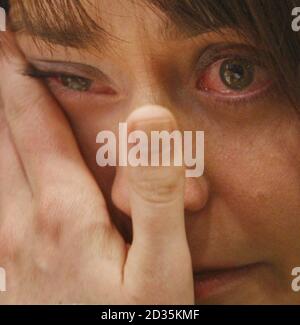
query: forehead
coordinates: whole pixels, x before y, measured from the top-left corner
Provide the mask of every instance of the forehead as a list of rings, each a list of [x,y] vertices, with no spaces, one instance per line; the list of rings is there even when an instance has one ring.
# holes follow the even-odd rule
[[[50,42],[73,47],[84,47],[93,41],[98,42],[100,38],[105,39],[128,40],[128,35],[146,35],[162,39],[176,38],[185,34],[197,34],[203,30],[214,27],[212,21],[206,25],[201,23],[204,17],[197,17],[197,26],[192,25],[191,14],[198,16],[194,9],[185,17],[184,13],[179,19],[171,19],[170,12],[174,12],[178,11],[180,17],[180,9],[183,13],[192,9],[189,5],[189,1],[181,0],[172,0],[173,5],[166,8],[158,6],[159,1],[147,0],[83,0],[79,1],[67,0],[54,0],[50,2],[43,0],[29,0],[25,1],[17,0],[11,0],[12,5],[11,16],[11,27],[14,32],[24,32],[36,37],[46,40]],[[176,2],[180,3],[180,8],[175,6]]]
[[[174,33],[179,31],[176,24],[171,21],[164,12],[163,12],[149,2],[141,0],[92,0],[94,1],[83,2],[85,10],[88,14],[103,30],[106,35],[116,40],[130,41],[130,37],[134,39],[137,34],[155,38],[162,40]]]

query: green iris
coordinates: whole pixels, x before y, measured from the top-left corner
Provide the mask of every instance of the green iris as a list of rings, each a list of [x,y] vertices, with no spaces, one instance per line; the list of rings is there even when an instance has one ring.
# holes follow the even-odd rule
[[[92,82],[93,81],[84,78],[73,76],[62,76],[61,79],[62,84],[67,88],[68,88],[74,91],[85,92],[89,90],[91,86]]]
[[[224,84],[229,88],[237,91],[241,91],[248,87],[253,82],[254,78],[254,64],[249,61],[245,59],[228,59],[223,62],[220,71],[220,76]]]

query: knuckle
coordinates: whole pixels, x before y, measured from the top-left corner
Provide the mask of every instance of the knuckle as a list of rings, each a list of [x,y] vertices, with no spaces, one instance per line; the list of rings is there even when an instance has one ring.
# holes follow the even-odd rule
[[[135,192],[141,197],[145,200],[151,203],[165,203],[173,200],[177,198],[179,193],[180,193],[183,186],[182,178],[175,175],[177,174],[171,175],[167,172],[163,174],[158,176],[154,175],[144,176],[135,182],[132,182],[132,187]]]
[[[63,198],[56,195],[55,196],[50,194],[42,197],[38,202],[35,208],[35,224],[37,233],[46,233],[52,235],[52,237],[58,240],[69,216],[72,212],[72,208],[70,207],[70,203],[66,203]]]

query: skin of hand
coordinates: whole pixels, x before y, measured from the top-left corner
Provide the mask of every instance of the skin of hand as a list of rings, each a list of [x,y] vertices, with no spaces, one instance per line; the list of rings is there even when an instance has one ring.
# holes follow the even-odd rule
[[[7,292],[0,294],[0,304],[190,304],[194,303],[193,278],[190,252],[188,246],[184,222],[184,167],[128,167],[129,187],[134,236],[132,245],[128,246],[115,227],[108,214],[105,201],[96,182],[84,161],[67,120],[59,106],[40,82],[21,74],[26,66],[26,61],[17,47],[11,34],[7,32],[1,35],[2,52],[0,62],[1,78],[0,82],[2,103],[0,121],[0,264],[7,272]],[[132,113],[128,119],[129,129],[147,131],[164,129],[176,129],[176,122],[170,112],[159,106],[145,106]]]

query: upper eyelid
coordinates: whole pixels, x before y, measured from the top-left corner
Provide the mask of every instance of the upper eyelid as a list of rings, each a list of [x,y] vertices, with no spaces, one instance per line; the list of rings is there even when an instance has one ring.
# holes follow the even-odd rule
[[[255,64],[263,65],[263,56],[266,55],[262,52],[257,50],[251,46],[246,44],[230,43],[231,44],[225,43],[218,43],[216,44],[212,44],[202,50],[199,56],[196,64],[196,68],[197,72],[200,72],[207,68],[209,65],[214,63],[220,60],[225,59],[229,57],[234,57],[245,58],[254,61]]]
[[[91,66],[86,65],[79,63],[68,62],[56,61],[32,60],[28,60],[33,69],[46,74],[60,75],[64,75],[83,78],[93,80],[97,80],[108,83],[111,83],[110,79],[101,71]]]
[[[32,66],[30,66],[30,67],[26,69],[25,74],[26,75],[32,76],[43,79],[44,78],[49,78],[66,76],[73,77],[77,77],[89,80],[90,79],[81,76],[63,72],[59,71],[46,71],[38,69]]]

